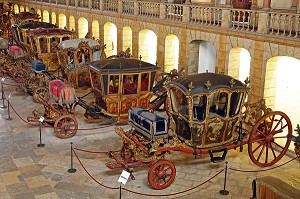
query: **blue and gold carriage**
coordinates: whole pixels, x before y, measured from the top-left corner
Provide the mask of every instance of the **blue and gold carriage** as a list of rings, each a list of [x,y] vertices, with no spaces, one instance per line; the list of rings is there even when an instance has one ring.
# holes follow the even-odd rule
[[[227,75],[211,73],[203,73],[201,74],[189,75],[172,80],[164,85],[164,90],[167,94],[167,102],[166,111],[168,116],[167,123],[168,130],[167,134],[157,135],[157,120],[152,118],[161,118],[157,113],[145,114],[143,109],[133,109],[129,111],[130,124],[132,125],[132,130],[126,131],[120,127],[116,127],[115,131],[123,140],[124,144],[121,153],[122,161],[113,153],[109,154],[117,161],[106,165],[111,169],[132,168],[145,164],[150,167],[148,177],[149,184],[156,189],[163,189],[169,186],[173,181],[176,175],[176,170],[174,165],[170,161],[162,160],[167,152],[174,151],[181,151],[187,153],[192,154],[196,157],[202,154],[209,154],[212,161],[217,162],[224,160],[226,156],[228,149],[234,149],[240,147],[241,151],[244,144],[248,144],[248,152],[251,160],[256,164],[260,166],[271,166],[281,159],[287,150],[291,141],[287,138],[292,134],[292,128],[291,121],[285,113],[278,111],[272,111],[265,106],[263,102],[248,104],[245,101],[249,91],[248,82],[244,83]]]

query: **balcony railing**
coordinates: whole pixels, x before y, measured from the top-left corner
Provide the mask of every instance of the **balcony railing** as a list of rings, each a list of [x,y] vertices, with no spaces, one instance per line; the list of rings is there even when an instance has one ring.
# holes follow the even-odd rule
[[[152,2],[125,0],[30,0],[41,4],[50,2],[52,4],[56,4],[56,2],[60,5],[74,6],[74,7],[91,9],[99,11],[103,11],[125,15],[144,17],[151,19],[160,20],[171,21],[175,23],[181,23],[187,25],[213,26],[221,28],[234,29],[239,31],[254,32],[271,36],[282,37],[299,38],[300,32],[300,14],[294,13],[288,13],[260,10],[236,9],[219,7],[199,6],[180,4],[175,4]]]

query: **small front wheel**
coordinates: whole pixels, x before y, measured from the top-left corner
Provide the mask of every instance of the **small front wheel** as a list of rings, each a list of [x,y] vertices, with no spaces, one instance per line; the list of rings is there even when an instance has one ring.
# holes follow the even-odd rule
[[[54,126],[54,130],[57,137],[60,138],[64,139],[74,137],[78,129],[78,123],[76,119],[73,115],[62,115],[55,121]]]
[[[150,185],[155,189],[160,190],[166,188],[170,186],[174,180],[176,175],[176,169],[174,165],[174,164],[169,161],[165,160],[161,160],[157,162],[149,169],[148,174],[148,180]]]

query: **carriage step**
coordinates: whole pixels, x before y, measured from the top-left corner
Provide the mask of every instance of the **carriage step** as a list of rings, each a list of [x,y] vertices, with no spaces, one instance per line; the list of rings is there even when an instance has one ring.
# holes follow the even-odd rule
[[[215,163],[219,162],[224,161],[227,154],[228,148],[220,148],[222,149],[210,150],[209,151],[211,161]],[[220,153],[218,152],[223,152],[222,156],[214,156],[214,153]]]

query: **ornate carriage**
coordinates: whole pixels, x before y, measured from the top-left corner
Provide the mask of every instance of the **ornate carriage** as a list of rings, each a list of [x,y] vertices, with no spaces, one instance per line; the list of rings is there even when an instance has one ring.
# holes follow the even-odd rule
[[[129,108],[134,107],[139,107],[148,108],[150,99],[153,95],[152,91],[152,87],[156,73],[160,69],[158,66],[133,58],[120,58],[105,59],[98,61],[92,62],[89,66],[92,88],[95,98],[95,103],[102,114],[113,117],[120,121],[127,118]],[[86,111],[86,117],[93,117],[93,113]]]
[[[33,21],[38,21],[42,18],[37,14],[25,11],[24,12],[20,12],[16,14],[13,15],[13,18],[16,24],[21,23]]]
[[[72,39],[64,41],[58,44],[56,53],[57,51],[58,62],[62,70],[63,78],[67,80],[68,84],[76,88],[87,88],[91,87],[89,74],[88,65],[91,62],[106,58],[104,50],[104,46],[101,41],[97,41],[92,39],[82,38],[75,38],[77,39]]]
[[[30,41],[28,35],[28,30],[32,30],[44,28],[46,29],[51,28],[57,28],[57,26],[50,23],[34,21],[30,21],[32,22],[25,22],[14,24],[11,27],[11,35],[14,43],[19,46],[23,48],[26,52],[30,52],[31,46]]]
[[[75,37],[75,32],[70,31],[68,30],[56,28],[52,28],[48,29],[44,29],[28,30],[27,35],[28,35],[31,46],[31,50],[35,53],[36,51],[38,59],[45,63],[47,68],[47,71],[54,71],[58,69],[58,59],[55,50],[54,46],[58,43],[62,42],[63,41],[71,39]]]
[[[110,169],[131,168],[146,164],[150,167],[148,177],[149,184],[156,189],[162,189],[168,187],[172,182],[176,175],[176,170],[174,165],[170,161],[162,160],[167,152],[174,151],[180,151],[194,155],[209,154],[212,161],[217,162],[225,159],[228,149],[234,149],[238,147],[242,150],[244,144],[248,144],[248,152],[251,160],[256,164],[260,166],[269,166],[274,164],[281,159],[289,147],[290,141],[288,138],[292,133],[292,126],[290,120],[287,115],[279,111],[272,111],[266,108],[263,102],[252,104],[244,103],[249,89],[247,85],[226,75],[211,73],[202,73],[183,77],[175,79],[165,85],[168,104],[167,110],[168,116],[163,120],[160,115],[147,113],[147,110],[139,110],[133,109],[129,111],[130,119],[129,121],[133,127],[130,131],[125,131],[119,127],[116,128],[116,133],[120,135],[123,139],[124,144],[121,153],[122,161],[113,153],[109,154],[117,161],[106,164]],[[165,127],[163,123],[169,121],[168,126],[168,135],[157,133],[162,131]]]

